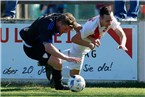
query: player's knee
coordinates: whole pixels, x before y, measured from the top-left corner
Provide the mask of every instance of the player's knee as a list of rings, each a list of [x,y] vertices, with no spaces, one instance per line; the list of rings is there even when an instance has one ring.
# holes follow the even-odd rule
[[[62,70],[62,63],[61,59],[58,59],[57,66],[58,69],[61,70]]]
[[[74,70],[70,70],[70,76],[79,75],[80,74],[80,70],[78,70],[72,69]]]
[[[62,64],[55,64],[57,65],[53,65],[52,67],[57,70],[62,70]]]
[[[68,78],[75,75],[79,75],[80,74],[80,70],[76,70],[76,69],[71,70],[67,65],[66,67],[62,68],[62,76],[66,78]]]
[[[54,68],[54,69],[58,70],[62,70],[62,63],[61,59],[51,57],[48,61],[48,64]]]

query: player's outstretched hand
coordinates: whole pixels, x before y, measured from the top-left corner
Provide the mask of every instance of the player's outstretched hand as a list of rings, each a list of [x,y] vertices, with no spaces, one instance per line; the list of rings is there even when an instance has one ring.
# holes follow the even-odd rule
[[[101,44],[100,39],[96,39],[94,42],[94,43],[98,48]]]
[[[119,49],[123,49],[124,51],[128,51],[128,49],[124,46],[120,45],[116,48]]]

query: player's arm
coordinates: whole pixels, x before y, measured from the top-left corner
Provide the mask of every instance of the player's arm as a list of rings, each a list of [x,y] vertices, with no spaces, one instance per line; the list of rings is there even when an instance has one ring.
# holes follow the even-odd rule
[[[124,31],[123,30],[119,25],[115,30],[115,31],[120,38],[120,45],[117,47],[120,49],[122,49],[126,51],[128,50],[126,47],[126,43],[127,39]]]
[[[78,31],[77,34],[72,37],[72,42],[80,45],[88,47],[92,50],[94,49],[95,45],[91,42],[89,42],[82,40],[80,31]]]
[[[90,40],[92,40],[90,41],[98,47],[101,45],[100,39],[97,39],[90,36],[86,37]]]
[[[60,58],[64,60],[66,60],[70,62],[80,62],[81,59],[80,58],[70,57],[67,56],[62,53],[51,43],[43,43],[45,48],[45,51],[56,57]]]

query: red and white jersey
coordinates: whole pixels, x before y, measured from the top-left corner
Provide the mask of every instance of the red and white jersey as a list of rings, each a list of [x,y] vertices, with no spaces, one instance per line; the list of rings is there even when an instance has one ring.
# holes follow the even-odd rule
[[[86,41],[89,42],[91,41],[86,37],[91,36],[97,39],[99,38],[99,39],[103,36],[104,36],[107,31],[111,28],[114,30],[118,27],[120,26],[120,22],[117,21],[113,15],[113,19],[110,26],[108,28],[104,27],[101,27],[100,22],[100,16],[95,16],[97,17],[94,17],[86,22],[83,26],[84,27],[80,30],[81,34],[81,38]],[[87,47],[76,44],[73,44],[73,49],[78,52],[82,52],[82,54],[85,54],[89,52],[91,50]]]

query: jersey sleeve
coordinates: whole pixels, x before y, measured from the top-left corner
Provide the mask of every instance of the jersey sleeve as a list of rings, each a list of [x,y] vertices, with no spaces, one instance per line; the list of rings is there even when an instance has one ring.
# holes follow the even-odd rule
[[[113,19],[112,23],[111,28],[114,30],[120,26],[120,22],[117,21],[115,17],[113,17]]]

